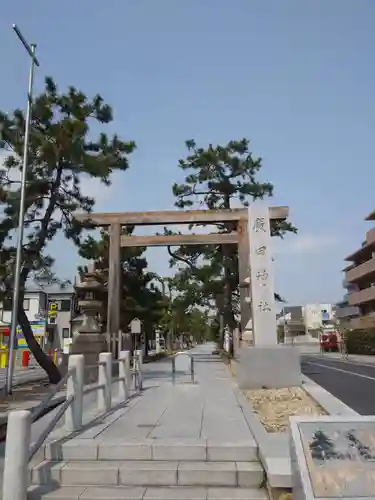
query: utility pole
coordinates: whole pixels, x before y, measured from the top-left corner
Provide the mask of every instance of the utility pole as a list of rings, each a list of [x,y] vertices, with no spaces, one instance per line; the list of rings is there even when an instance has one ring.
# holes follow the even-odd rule
[[[11,329],[9,343],[9,350],[8,363],[6,377],[6,390],[7,394],[12,394],[12,383],[14,367],[14,350],[17,332],[18,316],[18,310],[20,291],[20,280],[22,260],[23,233],[24,225],[25,199],[25,194],[27,178],[28,156],[28,148],[32,107],[33,85],[35,66],[39,67],[39,62],[35,55],[36,49],[36,44],[28,44],[17,26],[13,23],[13,29],[19,39],[25,48],[31,60],[29,74],[27,101],[23,155],[23,163],[20,192],[20,202],[18,228],[18,236],[16,252],[16,258],[14,274],[13,295],[11,325]]]

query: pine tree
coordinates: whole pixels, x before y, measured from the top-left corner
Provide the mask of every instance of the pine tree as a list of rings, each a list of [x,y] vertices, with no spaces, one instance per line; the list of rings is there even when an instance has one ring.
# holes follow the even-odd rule
[[[356,454],[360,456],[362,459],[367,460],[374,460],[375,458],[370,447],[370,446],[365,445],[361,440],[357,438],[355,430],[351,430],[346,433],[346,437],[349,442],[349,448],[356,451]]]
[[[339,458],[337,453],[335,449],[335,445],[332,439],[327,436],[324,431],[319,429],[314,433],[312,441],[309,444],[309,448],[311,452],[313,459],[321,461]]]
[[[21,278],[21,289],[18,320],[28,345],[36,360],[47,373],[52,383],[57,383],[61,377],[57,368],[44,353],[35,339],[23,306],[23,294],[27,279],[42,268],[50,269],[54,261],[47,253],[47,245],[59,232],[79,247],[82,239],[82,230],[89,225],[76,222],[73,216],[74,212],[91,212],[95,203],[95,199],[82,193],[86,179],[96,178],[106,186],[110,186],[112,173],[126,170],[128,166],[128,156],[135,148],[134,142],[124,142],[115,135],[111,138],[102,132],[96,141],[90,129],[91,124],[109,124],[112,120],[112,111],[99,94],[91,99],[74,87],[70,87],[66,93],[59,92],[53,78],[46,78],[45,91],[33,100],[28,157],[26,197],[25,232]],[[0,122],[2,130],[2,147],[6,152],[5,166],[0,177],[0,196],[3,212],[0,228],[1,262],[0,270],[4,295],[10,297],[12,293],[15,249],[12,237],[18,222],[20,191],[16,176],[22,169],[22,157],[24,142],[25,118],[22,110],[15,110],[12,114],[0,113]]]
[[[194,140],[187,141],[188,157],[179,161],[179,167],[186,175],[184,184],[173,184],[173,192],[176,198],[175,206],[179,208],[203,208],[211,210],[237,208],[239,204],[246,208],[252,200],[272,197],[274,189],[272,183],[259,181],[256,177],[262,166],[262,158],[255,158],[249,148],[249,140],[243,139],[239,141],[231,141],[225,146],[210,146],[206,149],[197,147]],[[199,246],[181,246],[175,253],[169,249],[172,266],[182,261],[187,265],[177,274],[176,281],[180,286],[180,291],[186,295],[187,299],[198,305],[209,305],[214,301],[224,316],[224,322],[232,330],[235,325],[234,315],[239,312],[239,286],[237,245],[224,245],[218,246],[203,245]],[[271,232],[273,236],[282,236],[287,232],[297,232],[296,228],[285,220],[272,220]],[[234,222],[216,224],[217,232],[231,232],[237,228]],[[283,300],[277,294],[276,299]],[[238,203],[233,207],[234,200]]]
[[[144,253],[147,248],[139,247],[122,247],[120,257],[122,274],[121,279],[122,286],[121,291],[121,329],[126,331],[131,321],[135,318],[141,319],[144,327],[146,351],[148,344],[147,340],[151,339],[155,325],[160,321],[168,307],[168,299],[164,296],[155,284],[156,274],[148,270],[148,264]],[[109,236],[108,231],[102,229],[99,241],[89,235],[82,244],[80,250],[81,257],[94,261],[96,269],[103,273],[104,281],[108,281],[109,267]],[[130,236],[134,230],[134,226],[126,226],[122,228],[122,235]]]

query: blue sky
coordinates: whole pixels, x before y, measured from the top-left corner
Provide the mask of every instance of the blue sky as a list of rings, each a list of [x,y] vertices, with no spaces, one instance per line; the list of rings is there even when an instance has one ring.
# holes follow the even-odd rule
[[[107,190],[88,184],[91,193],[97,190],[97,209],[101,211],[158,210],[173,208],[171,184],[183,178],[177,167],[178,159],[185,154],[184,140],[193,138],[201,145],[249,137],[254,154],[263,157],[262,178],[275,183],[275,196],[269,203],[291,206],[291,219],[299,229],[299,235],[276,244],[276,284],[278,291],[292,303],[337,301],[342,295],[341,272],[344,257],[359,246],[369,225],[362,220],[375,207],[373,153],[375,126],[375,29],[375,2],[371,0],[174,0],[45,1],[13,0],[2,5],[0,19],[0,43],[3,69],[0,80],[0,109],[7,111],[24,105],[28,70],[27,55],[11,29],[12,23],[17,23],[28,40],[37,42],[41,66],[36,75],[36,90],[41,90],[45,75],[52,75],[61,87],[73,84],[90,95],[99,92],[114,109],[115,119],[108,130],[137,142],[138,149],[131,159],[131,168]],[[64,279],[72,276],[78,262],[74,248],[60,241],[51,246],[59,273]],[[148,251],[150,266],[163,275],[168,270],[166,249]]]

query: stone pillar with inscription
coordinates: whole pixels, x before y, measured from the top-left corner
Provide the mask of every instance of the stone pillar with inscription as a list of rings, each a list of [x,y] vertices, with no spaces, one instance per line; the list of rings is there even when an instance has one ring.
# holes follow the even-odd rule
[[[277,345],[277,335],[276,314],[274,300],[274,273],[271,246],[271,241],[269,211],[268,206],[263,206],[255,207],[254,205],[249,208],[248,217],[249,253],[250,280],[253,339],[254,346],[273,346]]]
[[[237,370],[237,385],[242,389],[273,388],[285,388],[301,385],[300,359],[299,350],[295,348],[278,344],[275,303],[274,296],[274,264],[271,249],[271,237],[270,230],[269,207],[260,205],[252,205],[249,209],[248,218],[250,282],[253,346],[240,348],[239,362]]]

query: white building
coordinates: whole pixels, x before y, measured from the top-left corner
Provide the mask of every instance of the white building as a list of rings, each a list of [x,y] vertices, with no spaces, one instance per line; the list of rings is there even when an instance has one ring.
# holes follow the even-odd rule
[[[24,308],[31,325],[34,335],[38,337],[43,337],[42,345],[51,348],[63,349],[71,342],[72,330],[72,319],[74,315],[75,308],[73,287],[62,289],[59,287],[52,287],[43,289],[30,289],[25,292],[24,301]],[[4,325],[11,323],[11,301],[6,301],[4,304],[0,303],[0,322]]]
[[[307,304],[302,307],[305,328],[306,334],[311,330],[316,330],[322,327],[324,323],[330,322],[335,320],[335,307],[333,304],[323,303],[319,303],[315,304]]]
[[[279,315],[277,315],[277,325],[284,328],[284,333],[286,338],[289,337],[302,342],[306,340],[312,340],[311,333],[312,333],[316,339],[316,332],[322,328],[324,324],[330,324],[335,321],[335,313],[336,309],[334,305],[325,303],[318,303],[314,304],[306,304],[302,306],[288,306],[284,307]]]

